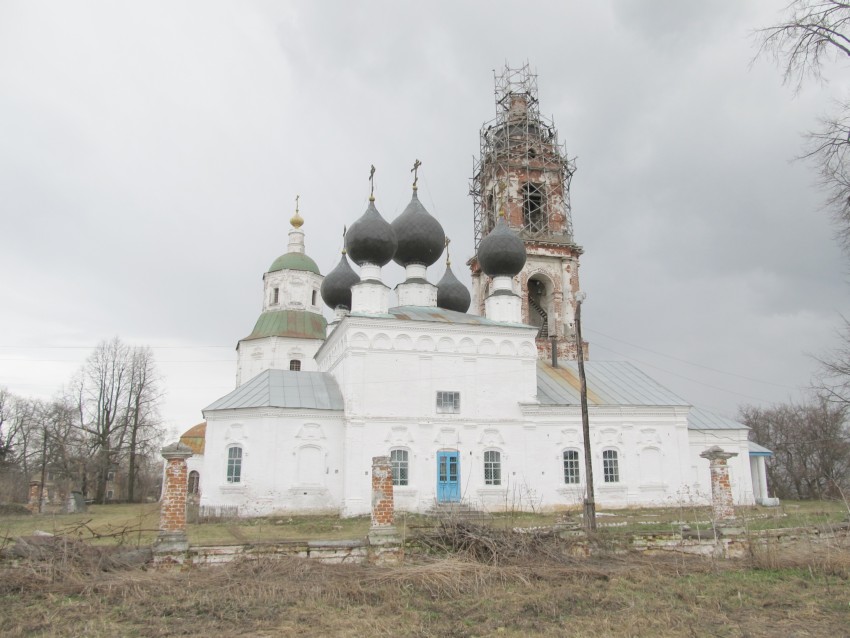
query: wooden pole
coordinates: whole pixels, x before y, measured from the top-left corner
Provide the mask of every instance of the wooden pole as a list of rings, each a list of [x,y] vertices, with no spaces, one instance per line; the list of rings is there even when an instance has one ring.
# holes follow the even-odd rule
[[[575,321],[576,327],[577,359],[580,384],[580,393],[581,405],[586,485],[586,497],[584,501],[583,522],[585,529],[591,531],[596,531],[596,513],[590,441],[589,416],[588,412],[586,378],[585,374],[583,345],[581,333],[581,307],[584,295],[580,292],[576,305]]]

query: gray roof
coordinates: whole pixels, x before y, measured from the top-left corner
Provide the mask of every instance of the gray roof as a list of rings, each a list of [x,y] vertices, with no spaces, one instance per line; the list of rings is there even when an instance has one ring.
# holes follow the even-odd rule
[[[247,382],[205,408],[203,412],[220,410],[264,407],[297,408],[342,411],[344,407],[343,399],[336,381],[330,374],[321,372],[278,370],[266,370]]]
[[[746,425],[734,420],[703,409],[694,407],[690,410],[688,421],[688,428],[695,430],[736,430],[749,429]]]
[[[752,441],[748,441],[749,451],[750,456],[774,456],[774,454],[771,450]]]
[[[401,306],[390,308],[387,315],[378,315],[388,318],[413,321],[452,324],[495,326],[521,326],[525,324],[517,324],[495,321],[482,316],[449,310],[437,307],[413,306]],[[362,316],[372,318],[376,316],[351,312],[352,317]]]
[[[630,363],[617,361],[594,361],[585,363],[588,400],[588,405],[688,406],[688,403],[659,384]],[[578,367],[576,361],[567,361],[559,362],[559,368],[553,368],[549,362],[537,361],[537,379],[538,399],[542,405],[580,405]]]

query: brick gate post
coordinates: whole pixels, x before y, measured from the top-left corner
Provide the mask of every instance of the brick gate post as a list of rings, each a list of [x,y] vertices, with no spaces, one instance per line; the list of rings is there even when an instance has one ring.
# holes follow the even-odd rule
[[[368,538],[371,544],[384,544],[398,542],[398,534],[394,522],[394,502],[392,468],[389,456],[380,456],[372,458],[372,476],[371,525]]]
[[[156,543],[156,551],[161,553],[178,552],[185,552],[188,548],[188,540],[186,530],[187,466],[186,460],[193,455],[192,451],[186,444],[176,442],[163,448],[160,453],[166,460],[165,475],[161,501],[159,532]]]
[[[700,454],[701,458],[706,458],[710,463],[712,502],[713,516],[715,523],[735,520],[735,513],[727,460],[738,455],[737,453],[725,452],[718,446],[713,446]]]

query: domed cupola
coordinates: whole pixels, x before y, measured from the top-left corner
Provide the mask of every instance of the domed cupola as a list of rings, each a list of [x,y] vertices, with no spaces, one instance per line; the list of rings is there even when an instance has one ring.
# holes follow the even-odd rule
[[[360,281],[359,277],[350,266],[344,248],[339,263],[324,279],[321,286],[321,296],[327,306],[334,310],[340,308],[350,311],[352,303],[352,294],[351,287]]]
[[[392,259],[396,251],[397,241],[393,228],[381,215],[375,207],[373,195],[370,195],[368,208],[362,216],[351,225],[345,236],[345,245],[348,253],[353,261],[358,265],[371,264],[382,267]]]
[[[465,313],[468,311],[471,301],[471,296],[469,290],[456,278],[451,269],[451,261],[447,259],[445,273],[437,285],[437,306],[444,309]]]
[[[414,185],[411,200],[401,215],[394,220],[391,224],[397,240],[397,247],[393,260],[398,264],[404,267],[413,264],[420,264],[426,266],[432,266],[441,256],[445,243],[445,234],[441,225],[425,208],[418,199],[416,184]]]
[[[478,260],[483,271],[491,277],[503,276],[514,277],[520,272],[525,264],[527,257],[526,249],[523,241],[508,226],[502,214],[499,218],[494,229],[480,241],[478,252]]]

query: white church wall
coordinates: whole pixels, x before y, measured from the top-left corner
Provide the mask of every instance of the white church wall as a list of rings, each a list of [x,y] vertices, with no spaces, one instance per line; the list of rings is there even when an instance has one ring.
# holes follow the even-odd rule
[[[208,413],[204,462],[201,471],[203,486],[200,505],[238,505],[240,516],[255,516],[291,512],[337,512],[341,501],[344,471],[343,448],[343,419],[341,414],[318,411],[287,411],[276,409],[254,409]],[[228,481],[228,454],[231,447],[241,448],[241,465],[238,481]]]
[[[324,340],[281,337],[273,336],[256,339],[240,341],[237,347],[237,386],[249,381],[262,372],[269,369],[289,370],[291,360],[300,360],[300,369],[304,371],[316,371],[318,367],[315,359],[315,355]]]

